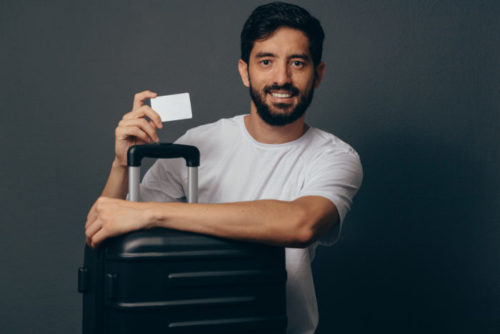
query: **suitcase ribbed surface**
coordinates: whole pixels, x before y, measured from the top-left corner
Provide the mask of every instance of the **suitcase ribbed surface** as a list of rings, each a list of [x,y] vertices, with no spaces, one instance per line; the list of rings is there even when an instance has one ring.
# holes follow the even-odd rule
[[[257,244],[238,242],[202,235],[163,229],[154,229],[146,231],[139,231],[108,240],[96,251],[85,248],[85,264],[79,273],[79,289],[83,294],[83,333],[260,333],[286,333],[286,278],[284,249]]]

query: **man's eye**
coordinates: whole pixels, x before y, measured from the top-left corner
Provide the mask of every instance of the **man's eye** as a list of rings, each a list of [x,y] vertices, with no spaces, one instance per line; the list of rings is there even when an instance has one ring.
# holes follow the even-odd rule
[[[261,64],[266,66],[270,64],[270,60],[264,59],[266,60],[262,60],[261,63]]]
[[[299,61],[293,61],[293,65],[296,67],[301,67],[305,64],[303,62]]]

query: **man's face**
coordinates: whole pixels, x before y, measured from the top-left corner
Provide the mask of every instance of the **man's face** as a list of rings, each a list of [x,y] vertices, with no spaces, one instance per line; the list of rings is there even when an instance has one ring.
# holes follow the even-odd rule
[[[240,73],[246,86],[250,88],[250,93],[252,100],[252,109],[257,112],[264,121],[271,125],[281,126],[292,123],[303,116],[312,99],[314,88],[318,86],[323,74],[324,67],[322,63],[315,69],[309,50],[309,42],[307,36],[301,31],[286,27],[278,28],[268,39],[256,41],[250,54],[248,65],[240,59]]]

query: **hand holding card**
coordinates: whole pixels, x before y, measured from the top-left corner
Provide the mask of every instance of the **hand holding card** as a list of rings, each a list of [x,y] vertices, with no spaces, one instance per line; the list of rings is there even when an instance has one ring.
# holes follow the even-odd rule
[[[152,109],[160,115],[162,122],[186,119],[192,118],[192,112],[190,98],[189,93],[180,93],[182,94],[177,94],[160,96],[150,99]]]

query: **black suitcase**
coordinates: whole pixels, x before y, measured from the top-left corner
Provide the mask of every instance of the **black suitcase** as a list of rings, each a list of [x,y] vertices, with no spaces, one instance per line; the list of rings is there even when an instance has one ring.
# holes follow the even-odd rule
[[[284,248],[222,239],[210,236],[167,229],[152,229],[137,231],[107,240],[96,250],[85,247],[84,266],[79,268],[78,279],[78,289],[83,295],[83,313],[82,330],[83,334],[116,333],[124,334],[133,333],[246,333],[285,333],[287,321],[286,314],[286,279]],[[197,202],[197,167],[199,163],[199,153],[196,147],[170,144],[137,145],[130,149],[128,158],[130,179],[129,188],[131,199],[138,200],[139,169],[142,157],[185,157],[189,171],[188,202]]]

